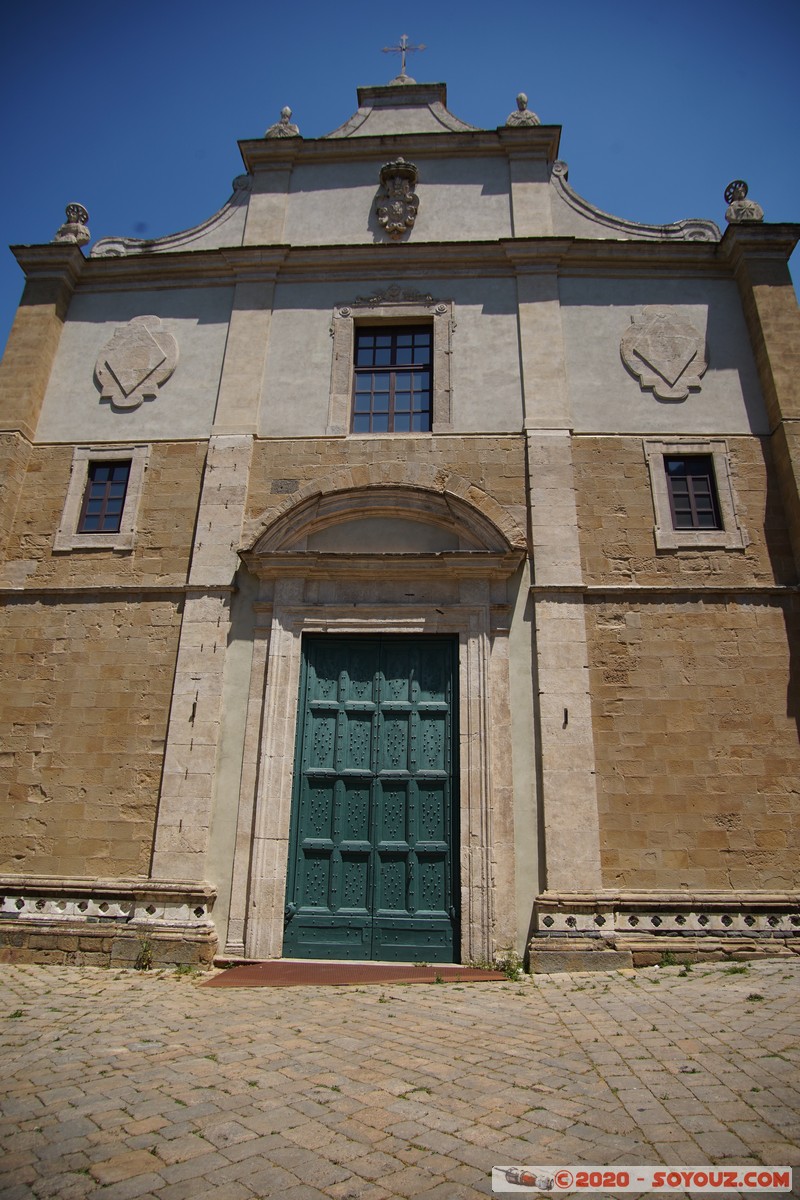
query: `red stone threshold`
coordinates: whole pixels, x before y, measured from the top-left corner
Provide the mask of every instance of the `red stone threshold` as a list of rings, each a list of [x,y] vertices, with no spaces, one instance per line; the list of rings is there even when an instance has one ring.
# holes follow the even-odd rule
[[[309,986],[416,983],[453,983],[499,981],[506,980],[507,976],[500,971],[449,964],[417,965],[410,963],[359,962],[349,961],[295,960],[281,959],[232,966],[204,982],[200,986],[213,987]]]

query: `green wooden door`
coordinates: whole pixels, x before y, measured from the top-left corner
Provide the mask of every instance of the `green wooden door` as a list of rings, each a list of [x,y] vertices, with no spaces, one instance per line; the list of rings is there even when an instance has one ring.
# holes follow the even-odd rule
[[[458,871],[456,805],[455,720],[457,641],[449,637],[360,637],[308,636],[304,639],[288,873],[284,954],[293,957],[453,962],[457,953]]]

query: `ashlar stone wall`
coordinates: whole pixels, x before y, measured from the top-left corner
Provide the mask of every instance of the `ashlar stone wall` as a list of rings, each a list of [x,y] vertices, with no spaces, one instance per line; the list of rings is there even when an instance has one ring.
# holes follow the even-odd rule
[[[205,442],[157,443],[150,446],[132,552],[91,549],[53,552],[54,535],[59,526],[69,483],[73,452],[72,446],[34,445],[31,451],[6,549],[5,582],[15,587],[110,587],[133,584],[184,585],[187,577],[206,449]]]
[[[246,516],[251,520],[282,510],[289,498],[303,486],[343,468],[348,476],[341,486],[365,487],[375,480],[375,468],[384,474],[386,483],[430,486],[432,478],[437,477],[443,489],[450,476],[458,476],[484,491],[505,508],[523,530],[526,526],[524,479],[524,444],[521,437],[441,436],[435,437],[370,437],[366,438],[329,439],[283,439],[257,440],[254,447]]]
[[[100,878],[146,876],[148,872],[180,620],[180,604],[169,598],[153,599],[141,594],[120,598],[14,597],[0,611],[3,653],[0,662],[0,724],[4,731],[0,775],[0,872]]]
[[[800,631],[798,602],[751,597],[714,597],[704,600],[697,594],[674,599],[589,604],[587,611],[603,875],[605,887],[712,890],[725,889],[780,891],[800,886],[800,863],[796,849],[800,832],[800,691],[797,662]]]
[[[95,549],[53,550],[67,492],[73,456],[72,447],[21,443],[8,436],[2,440],[10,467],[5,511],[8,530],[2,574],[4,592],[0,606],[0,725],[4,732],[0,768],[0,872],[106,878],[148,875],[181,617],[206,448],[205,442],[151,445],[131,551]]]
[[[780,890],[799,886],[800,866],[795,849],[800,826],[800,696],[797,661],[800,647],[799,598],[785,587],[795,581],[790,543],[778,495],[769,439],[725,437],[735,513],[744,535],[744,548],[658,550],[654,536],[654,508],[642,437],[579,437],[573,440],[585,596],[604,887],[633,889]]]
[[[773,466],[769,438],[725,437],[736,516],[747,543],[744,550],[692,549],[658,552],[653,534],[655,518],[651,486],[642,436],[575,437],[573,438],[579,527],[584,580],[588,585],[631,583],[642,585],[738,586],[794,582],[795,574],[792,553]]]

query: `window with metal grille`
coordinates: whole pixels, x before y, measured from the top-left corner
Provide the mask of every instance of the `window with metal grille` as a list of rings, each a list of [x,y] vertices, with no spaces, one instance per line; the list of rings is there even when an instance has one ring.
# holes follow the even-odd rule
[[[426,432],[431,431],[432,391],[432,331],[430,326],[420,326],[358,328],[355,333],[354,392],[351,430],[355,433]]]
[[[706,529],[719,530],[723,528],[717,492],[712,455],[698,455],[684,457],[666,456],[664,460],[673,525],[673,529]]]
[[[125,502],[131,465],[130,461],[94,461],[89,463],[87,484],[78,525],[78,533],[119,532]]]

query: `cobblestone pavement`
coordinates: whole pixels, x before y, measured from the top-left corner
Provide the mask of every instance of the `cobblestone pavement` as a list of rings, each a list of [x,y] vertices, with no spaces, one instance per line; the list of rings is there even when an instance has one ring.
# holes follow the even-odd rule
[[[0,966],[0,1043],[3,1101],[0,1122],[0,1195],[3,1199],[114,1200],[246,1200],[275,1196],[285,1200],[383,1200],[412,1197],[459,1200],[490,1195],[492,1164],[800,1164],[800,960],[600,974],[541,976],[521,984],[503,983],[311,988],[210,989],[173,971],[141,973],[90,967]]]

